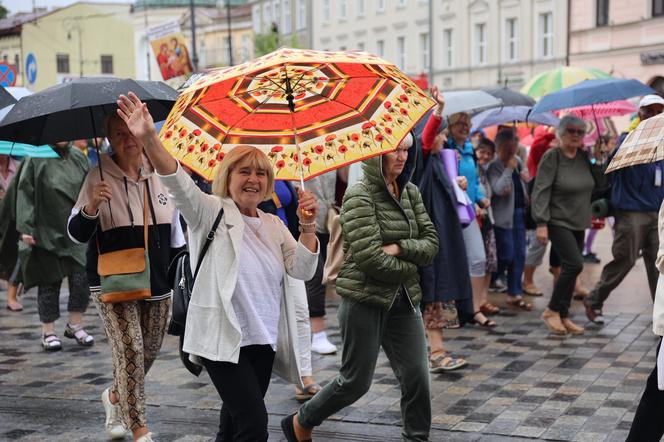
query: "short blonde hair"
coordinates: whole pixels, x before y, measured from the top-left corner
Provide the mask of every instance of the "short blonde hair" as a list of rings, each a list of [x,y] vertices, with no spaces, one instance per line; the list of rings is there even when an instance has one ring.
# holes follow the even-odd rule
[[[269,159],[266,154],[255,146],[245,145],[239,145],[230,150],[224,157],[214,179],[212,187],[212,193],[221,197],[225,198],[230,196],[228,189],[230,175],[237,165],[243,161],[248,160],[251,166],[259,170],[264,170],[267,172],[268,182],[264,199],[270,198],[274,190],[274,183],[275,179],[273,169]]]

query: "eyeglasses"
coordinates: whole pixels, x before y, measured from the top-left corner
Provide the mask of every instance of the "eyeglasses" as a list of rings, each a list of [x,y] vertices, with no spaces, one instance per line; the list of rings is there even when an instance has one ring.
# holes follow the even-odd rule
[[[586,130],[584,129],[577,129],[570,128],[566,129],[566,132],[571,135],[575,135],[582,136],[586,134]]]

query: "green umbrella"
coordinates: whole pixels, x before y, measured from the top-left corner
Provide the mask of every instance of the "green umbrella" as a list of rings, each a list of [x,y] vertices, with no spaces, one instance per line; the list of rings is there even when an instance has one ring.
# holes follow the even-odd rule
[[[521,92],[533,98],[537,99],[548,94],[573,85],[587,79],[598,79],[613,78],[608,73],[596,68],[586,68],[565,66],[544,72],[534,77],[530,80],[522,87]]]
[[[50,146],[46,145],[38,146],[20,143],[16,143],[9,141],[0,141],[0,154],[22,157],[29,156],[27,157],[46,158],[55,158],[59,156]]]

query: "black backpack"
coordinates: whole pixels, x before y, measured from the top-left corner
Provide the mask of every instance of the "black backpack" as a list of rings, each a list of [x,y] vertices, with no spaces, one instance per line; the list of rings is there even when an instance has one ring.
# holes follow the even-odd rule
[[[167,332],[168,334],[180,337],[179,349],[180,357],[185,367],[194,375],[198,377],[203,368],[189,361],[189,354],[183,351],[183,344],[187,312],[190,299],[195,280],[201,265],[203,259],[208,250],[224,212],[222,206],[207,236],[206,241],[203,245],[193,276],[191,272],[189,251],[185,250],[177,254],[170,263],[168,271],[168,280],[172,282],[173,294],[172,294],[171,317],[169,323]]]

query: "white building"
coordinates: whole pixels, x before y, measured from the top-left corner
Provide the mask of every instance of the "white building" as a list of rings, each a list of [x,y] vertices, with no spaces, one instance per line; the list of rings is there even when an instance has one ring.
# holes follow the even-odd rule
[[[257,35],[270,33],[275,27],[279,32],[279,46],[295,46],[301,48],[313,48],[312,21],[314,16],[320,10],[321,0],[247,0],[252,7],[253,32]]]
[[[335,50],[366,50],[393,62],[408,74],[415,75],[423,73],[431,75],[434,83],[447,90],[483,87],[507,84],[518,88],[535,74],[565,64],[567,51],[567,1],[557,0],[316,0],[316,9],[312,15],[313,48]]]

